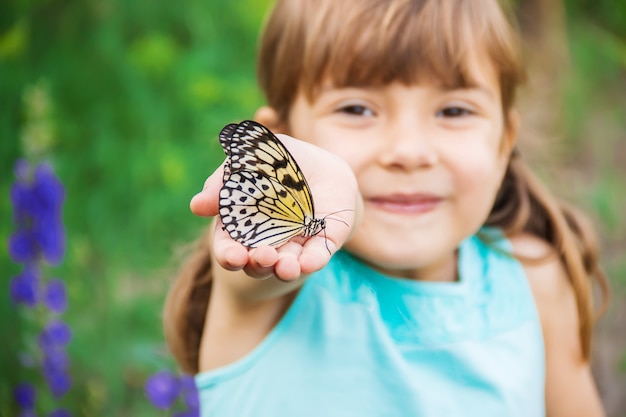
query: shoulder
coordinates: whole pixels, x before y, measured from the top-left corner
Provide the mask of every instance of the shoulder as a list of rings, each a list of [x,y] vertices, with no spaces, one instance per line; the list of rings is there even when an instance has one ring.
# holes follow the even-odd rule
[[[580,325],[576,295],[566,270],[556,249],[542,239],[526,233],[521,233],[511,236],[507,236],[512,245],[513,253],[521,262],[533,294],[539,315],[544,340],[546,377],[545,382],[546,406],[548,415],[557,416],[603,416],[604,414],[595,386],[588,361],[584,356],[582,349]],[[563,402],[564,397],[571,399]]]
[[[520,260],[534,297],[542,327],[546,352],[548,359],[555,354],[570,358],[575,361],[580,361],[582,357],[582,350],[579,329],[579,316],[576,295],[566,270],[557,251],[547,242],[526,232],[507,237],[512,244],[513,254]]]
[[[510,262],[511,256],[521,265],[525,280],[530,288],[533,299],[536,306],[544,333],[551,327],[551,323],[559,322],[565,319],[573,321],[571,328],[578,328],[578,311],[576,303],[576,295],[567,272],[557,251],[550,243],[530,233],[522,232],[521,233],[509,234],[505,236],[510,245],[506,245],[507,258]]]
[[[512,245],[513,253],[521,262],[536,304],[544,335],[546,349],[551,350],[555,344],[562,348],[569,350],[570,354],[577,356],[581,355],[581,345],[579,331],[579,316],[576,295],[566,270],[556,249],[547,242],[536,236],[526,233],[521,233],[508,237]]]
[[[544,302],[552,303],[558,300],[575,299],[574,293],[569,278],[558,253],[549,243],[536,236],[526,233],[519,233],[508,237],[512,245],[513,255],[517,257],[521,263],[539,307],[541,308]]]

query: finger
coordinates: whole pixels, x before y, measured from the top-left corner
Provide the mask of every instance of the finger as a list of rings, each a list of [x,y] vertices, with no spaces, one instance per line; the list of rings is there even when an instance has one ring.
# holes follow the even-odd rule
[[[308,274],[317,271],[326,265],[332,256],[347,240],[354,226],[355,218],[355,212],[352,210],[345,210],[325,217],[326,223],[326,227],[316,235],[307,239],[303,246],[303,251],[299,258],[301,269],[303,274]]]
[[[203,189],[201,192],[192,197],[190,204],[190,208],[193,213],[199,216],[205,216],[205,217],[217,215],[219,210],[219,193],[223,183],[223,163],[208,177],[204,184]]]
[[[337,246],[333,241],[322,236],[317,235],[307,240],[299,257],[299,261],[302,274],[309,274],[318,270],[325,266],[329,262],[330,258],[337,250]]]
[[[299,259],[302,252],[302,245],[293,241],[289,241],[278,249],[278,261],[274,267],[275,275],[279,280],[286,281],[293,281],[299,278],[302,272]]]
[[[262,279],[268,278],[274,274],[274,268],[279,258],[277,250],[275,248],[268,246],[261,246],[263,247],[256,248],[250,251],[249,256],[250,260],[244,269],[245,273],[253,278]]]
[[[232,271],[240,270],[249,263],[249,250],[245,247],[231,238],[222,228],[222,224],[220,220],[216,218],[215,233],[214,231],[213,249],[216,260],[224,269]]]
[[[335,249],[335,250],[339,248],[347,241],[355,227],[357,221],[356,216],[356,210],[352,208],[348,209],[344,209],[327,215],[321,215],[325,220],[325,228],[316,235],[314,237],[321,240],[323,242],[316,242],[316,244],[327,242],[329,243],[329,250],[331,241]],[[355,202],[346,202],[344,207],[355,207]],[[335,252],[332,249],[331,254]]]

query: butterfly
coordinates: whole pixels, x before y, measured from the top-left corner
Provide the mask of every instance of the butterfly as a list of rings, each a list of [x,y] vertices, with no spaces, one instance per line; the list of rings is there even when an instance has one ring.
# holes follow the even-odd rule
[[[223,185],[219,194],[219,212],[223,225],[223,229],[235,240],[248,247],[254,248],[262,245],[279,246],[296,236],[312,237],[326,228],[326,220],[315,218],[312,194],[305,178],[296,161],[279,139],[266,127],[254,121],[247,120],[237,124],[229,124],[222,129],[219,135],[219,140],[227,157],[224,167]]]

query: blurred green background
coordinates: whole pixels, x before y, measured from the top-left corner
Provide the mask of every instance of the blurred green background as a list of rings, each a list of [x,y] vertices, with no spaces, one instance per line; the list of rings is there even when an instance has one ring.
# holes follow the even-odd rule
[[[40,315],[10,303],[7,283],[21,269],[7,257],[7,240],[12,230],[9,191],[13,179],[13,164],[20,156],[44,153],[67,188],[64,217],[68,239],[67,255],[61,266],[47,269],[46,275],[64,278],[68,286],[69,308],[64,317],[75,334],[69,346],[74,386],[61,402],[78,416],[160,416],[143,395],[144,380],[155,371],[175,368],[164,344],[161,327],[161,309],[168,286],[177,267],[176,253],[199,234],[208,221],[194,217],[187,208],[190,197],[200,189],[205,178],[223,158],[216,135],[225,123],[251,117],[262,99],[255,82],[255,52],[257,35],[270,0],[208,1],[97,0],[89,1],[45,0],[9,1],[0,5],[0,255],[3,283],[0,288],[0,416],[17,415],[10,390],[21,380],[36,378],[34,370],[23,368],[18,359],[22,351],[31,349]],[[626,417],[626,204],[626,2],[583,0],[518,1],[517,11],[527,44],[531,79],[520,104],[527,129],[521,141],[531,161],[558,194],[580,205],[592,215],[602,238],[603,262],[612,282],[613,304],[599,324],[595,345],[594,370],[609,416]]]

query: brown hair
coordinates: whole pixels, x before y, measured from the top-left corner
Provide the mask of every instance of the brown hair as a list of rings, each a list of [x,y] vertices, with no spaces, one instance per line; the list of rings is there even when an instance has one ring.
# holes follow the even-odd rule
[[[266,23],[261,40],[258,62],[258,79],[270,107],[277,111],[281,121],[287,122],[290,109],[299,91],[313,99],[322,82],[329,80],[336,86],[384,85],[394,81],[410,84],[426,79],[435,79],[450,87],[471,86],[473,82],[468,63],[478,44],[499,73],[502,107],[507,120],[514,103],[516,89],[525,76],[520,56],[520,43],[507,10],[495,0],[278,0]],[[545,240],[555,247],[571,280],[576,296],[580,321],[580,337],[585,358],[589,358],[593,316],[590,278],[598,280],[606,296],[606,283],[598,266],[597,245],[588,222],[580,214],[556,201],[527,168],[514,150],[494,206],[486,224],[500,227],[507,233],[526,231]],[[171,349],[185,371],[197,372],[199,346],[210,289],[210,248],[205,235],[181,270],[168,297],[165,309],[166,336]]]
[[[446,0],[442,1],[414,0],[360,0],[356,2],[323,0],[279,1],[273,13],[269,16],[261,42],[257,71],[259,82],[271,107],[286,121],[289,110],[298,92],[303,91],[311,100],[322,82],[329,78],[336,87],[368,85],[384,85],[396,80],[409,85],[425,79],[437,79],[449,87],[471,86],[473,81],[468,65],[470,56],[476,52],[476,45],[481,45],[498,71],[503,107],[507,109],[512,106],[517,85],[524,79],[524,71],[520,63],[520,45],[503,10],[495,0],[473,1]]]
[[[170,350],[178,362],[183,371],[192,374],[198,372],[199,356],[199,350],[211,288],[211,247],[210,242],[212,235],[210,225],[204,233],[189,249],[189,254],[183,263],[175,280],[166,298],[163,321],[166,339]]]

